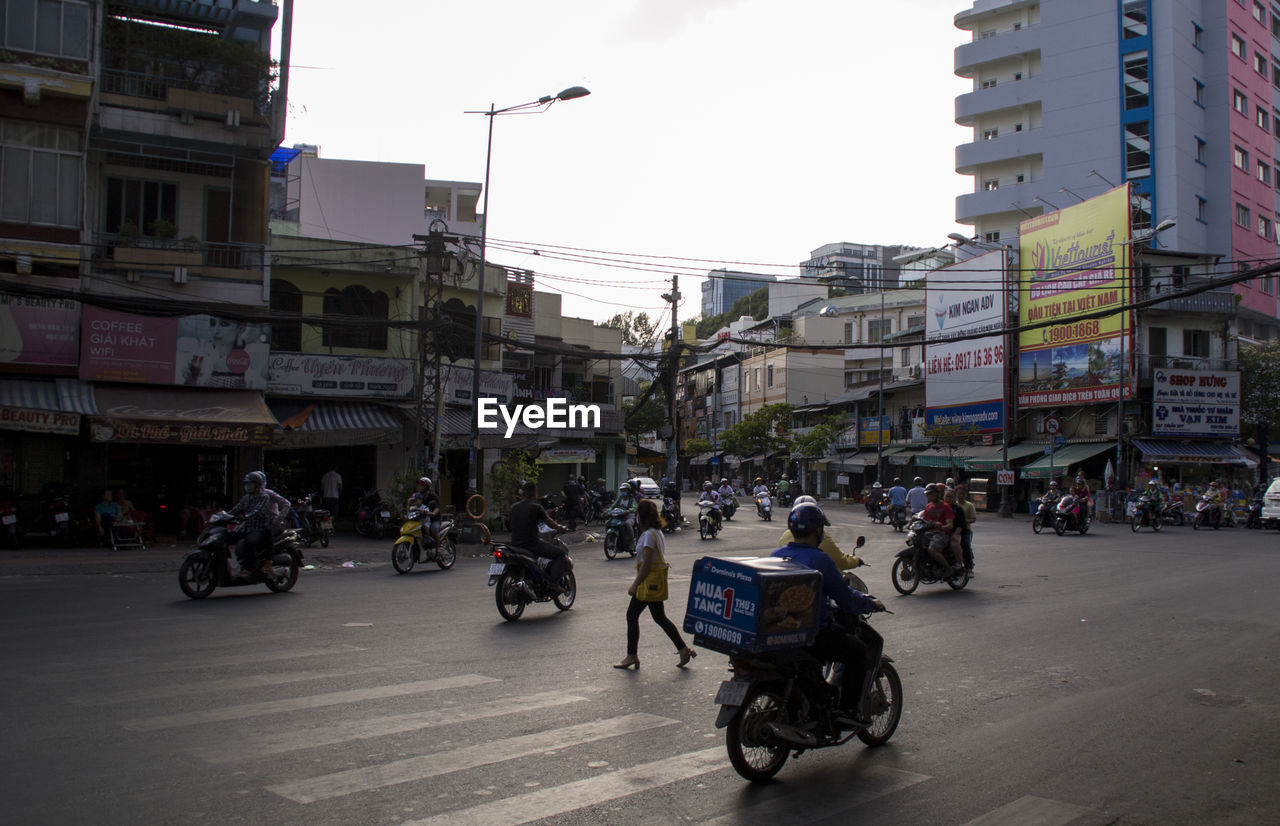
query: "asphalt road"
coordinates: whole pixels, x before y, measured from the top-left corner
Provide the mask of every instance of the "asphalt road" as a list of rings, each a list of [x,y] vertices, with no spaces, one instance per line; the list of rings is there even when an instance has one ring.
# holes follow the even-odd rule
[[[3,823],[450,823],[669,823],[1108,824],[1271,824],[1280,810],[1280,706],[1274,689],[1280,670],[1280,623],[1273,591],[1280,572],[1280,533],[1254,531],[1131,533],[1126,526],[1099,525],[1086,536],[1032,535],[1027,517],[979,521],[976,579],[963,591],[928,585],[906,598],[893,592],[888,571],[901,539],[851,508],[832,508],[834,537],[847,549],[865,532],[863,579],[896,613],[874,618],[902,675],[906,702],[902,725],[888,746],[869,750],[857,742],[792,759],[772,784],[753,788],[729,768],[711,699],[726,673],[726,657],[706,650],[683,672],[663,634],[643,616],[639,672],[610,668],[625,652],[625,588],[635,570],[630,560],[605,561],[600,544],[574,546],[580,597],[568,613],[535,604],[517,624],[501,621],[486,581],[487,558],[463,554],[453,569],[394,574],[382,546],[350,542],[345,548],[368,563],[341,568],[343,537],[290,594],[274,595],[261,586],[225,590],[200,603],[181,596],[174,574],[178,552],[155,553],[152,564],[72,565],[67,558],[25,566],[0,556],[0,656],[4,669]],[[771,551],[784,526],[741,512],[718,539],[704,543],[688,530],[669,539],[673,597],[668,611],[679,623],[691,564],[699,555],[750,555]]]

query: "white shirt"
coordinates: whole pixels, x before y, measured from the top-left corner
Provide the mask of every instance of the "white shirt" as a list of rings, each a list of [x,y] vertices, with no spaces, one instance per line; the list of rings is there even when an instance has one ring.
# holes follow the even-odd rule
[[[342,484],[342,478],[335,470],[331,470],[322,476],[321,481],[323,498],[335,499],[339,497]]]

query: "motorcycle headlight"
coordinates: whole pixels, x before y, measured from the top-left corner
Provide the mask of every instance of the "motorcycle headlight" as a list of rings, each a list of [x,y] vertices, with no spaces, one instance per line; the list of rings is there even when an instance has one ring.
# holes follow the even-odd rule
[[[220,531],[205,531],[197,540],[197,547],[201,549],[205,549],[216,545],[221,538],[224,532]]]

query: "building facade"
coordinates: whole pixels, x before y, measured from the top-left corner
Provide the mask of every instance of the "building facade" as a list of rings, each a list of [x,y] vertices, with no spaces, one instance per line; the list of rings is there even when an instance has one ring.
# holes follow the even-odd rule
[[[702,283],[701,314],[705,318],[726,313],[731,309],[734,303],[776,280],[775,276],[725,270],[721,269],[708,272]]]

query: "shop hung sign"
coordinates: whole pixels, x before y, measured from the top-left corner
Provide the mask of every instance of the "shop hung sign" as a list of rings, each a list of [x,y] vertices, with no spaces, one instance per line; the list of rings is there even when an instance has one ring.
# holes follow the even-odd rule
[[[409,359],[272,352],[268,360],[268,390],[272,393],[307,396],[410,399],[413,395],[415,362]]]
[[[80,414],[6,406],[0,406],[0,429],[20,430],[30,432],[69,435],[75,435],[79,433]]]
[[[105,418],[95,418],[90,421],[90,437],[93,442],[136,442],[156,443],[233,446],[239,445],[268,446],[272,443],[272,427],[259,424],[136,420]]]
[[[1223,437],[1232,438],[1240,433],[1240,373],[1232,370],[1206,371],[1166,368],[1157,368],[1153,373],[1152,434],[1160,436]]]

